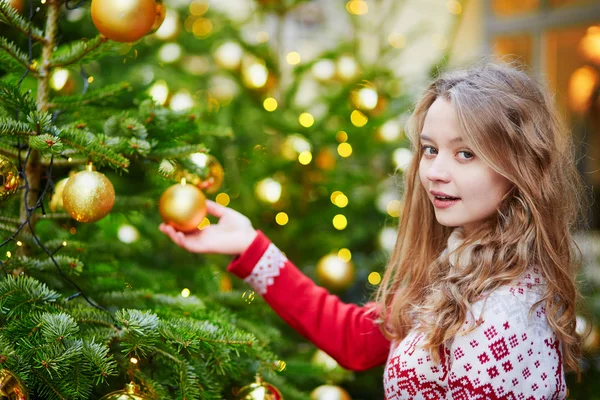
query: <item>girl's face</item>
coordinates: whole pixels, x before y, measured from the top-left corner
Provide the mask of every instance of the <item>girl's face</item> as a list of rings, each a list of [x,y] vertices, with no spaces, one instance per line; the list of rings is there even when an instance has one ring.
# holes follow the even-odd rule
[[[501,200],[511,187],[511,182],[493,170],[471,151],[462,137],[460,127],[452,104],[446,99],[439,97],[428,110],[420,137],[422,152],[419,169],[420,180],[433,205],[437,221],[442,225],[450,227],[463,226],[466,231],[494,214]]]

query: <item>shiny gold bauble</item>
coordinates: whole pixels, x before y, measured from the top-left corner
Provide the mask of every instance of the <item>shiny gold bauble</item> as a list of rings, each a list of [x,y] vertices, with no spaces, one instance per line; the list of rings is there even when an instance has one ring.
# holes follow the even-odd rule
[[[224,177],[224,172],[223,168],[219,162],[214,156],[203,153],[195,153],[186,157],[178,159],[173,178],[178,181],[185,177],[186,182],[194,185],[209,194],[216,193],[222,185]]]
[[[350,395],[342,388],[338,386],[334,385],[323,385],[318,387],[312,392],[310,396],[311,400],[351,400]]]
[[[14,8],[20,13],[22,13],[24,9],[24,1],[22,0],[0,0],[1,1],[6,1]]]
[[[140,392],[139,386],[133,382],[126,384],[124,389],[110,393],[102,397],[100,400],[149,400],[151,397],[146,396]]]
[[[355,271],[352,263],[344,260],[334,253],[331,253],[321,258],[317,264],[316,273],[320,284],[332,291],[342,291],[351,286],[354,282]]]
[[[18,377],[11,372],[5,369],[0,369],[0,399],[13,400],[28,400],[28,394],[26,388],[23,384]]]
[[[283,400],[283,397],[280,391],[273,385],[262,380],[262,378],[257,374],[255,382],[242,388],[236,396],[236,400]]]
[[[19,174],[17,167],[7,158],[1,155],[0,156],[0,201],[6,200],[14,195],[18,191],[20,181]]]
[[[582,347],[583,351],[590,353],[596,353],[600,345],[600,335],[596,326],[592,325],[589,335],[585,336],[582,343]]]
[[[155,20],[150,31],[150,33],[155,33],[160,27],[164,21],[166,16],[166,8],[164,5],[163,0],[156,0],[156,7]]]
[[[183,183],[179,183],[168,188],[161,196],[159,202],[159,212],[164,222],[169,225],[180,231],[189,232],[196,230],[207,214],[206,203],[206,197],[199,188],[191,184]]]
[[[150,32],[157,19],[157,6],[155,0],[92,0],[91,9],[92,20],[98,31],[109,39],[119,42],[132,42],[138,40]]]
[[[113,186],[109,179],[101,173],[89,170],[93,167],[88,166],[88,169],[77,173],[70,177],[64,187],[62,196],[64,208],[72,217],[79,222],[95,222],[105,217],[111,210],[115,201],[115,191]]]
[[[49,207],[52,212],[62,211],[64,210],[63,195],[64,187],[69,179],[68,177],[61,180],[56,183],[53,194],[49,203]]]

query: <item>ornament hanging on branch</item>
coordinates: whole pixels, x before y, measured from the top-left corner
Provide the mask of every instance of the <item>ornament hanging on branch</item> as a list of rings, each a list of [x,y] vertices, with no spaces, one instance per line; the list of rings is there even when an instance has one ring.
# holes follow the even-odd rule
[[[19,187],[19,173],[17,167],[7,158],[1,155],[0,156],[0,201],[6,200],[13,196],[17,191]]]
[[[67,177],[57,182],[54,188],[54,192],[49,203],[49,207],[52,212],[58,212],[64,210],[63,195],[64,188],[69,178]]]
[[[222,185],[224,177],[224,172],[223,168],[219,162],[214,156],[203,153],[195,153],[177,160],[173,177],[177,181],[181,181],[182,178],[185,178],[187,182],[210,194],[216,193]]]
[[[351,400],[351,398],[347,391],[340,387],[335,385],[321,385],[311,392],[310,399],[313,400]]]
[[[182,232],[190,232],[198,228],[198,227],[203,220],[207,213],[206,204],[206,198],[202,191],[197,187],[191,184],[187,184],[184,179],[182,183],[176,184],[168,188],[161,196],[159,202],[159,212],[163,221],[167,224]]]
[[[141,393],[139,385],[138,385],[133,382],[129,382],[131,383],[126,384],[124,389],[118,391],[112,392],[102,397],[100,400],[148,400],[151,398]]]
[[[283,397],[281,393],[278,388],[271,384],[262,380],[261,376],[257,373],[255,382],[241,388],[239,392],[236,397],[236,400],[283,400]]]
[[[64,208],[72,217],[79,222],[95,222],[105,217],[111,210],[115,201],[115,191],[113,186],[109,179],[101,173],[94,171],[91,162],[85,170],[77,173],[70,177],[66,183],[64,188],[62,197]]]
[[[27,390],[21,381],[16,375],[9,371],[5,369],[0,369],[0,399],[19,400],[28,400],[28,395]]]
[[[111,40],[119,42],[134,42],[151,32],[158,20],[157,12],[158,10],[156,0],[92,0],[91,9],[92,20],[99,32]]]

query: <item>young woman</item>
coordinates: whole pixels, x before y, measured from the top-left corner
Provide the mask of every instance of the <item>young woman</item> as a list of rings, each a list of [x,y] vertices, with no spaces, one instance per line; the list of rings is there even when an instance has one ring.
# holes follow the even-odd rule
[[[208,212],[219,218],[219,223],[192,234],[183,234],[164,224],[159,228],[187,251],[237,255],[227,269],[249,283],[284,320],[347,368],[360,371],[386,362],[384,380],[386,399],[562,399],[566,397],[565,370],[578,370],[579,338],[575,331],[575,307],[578,294],[575,278],[578,264],[571,232],[578,218],[581,182],[574,163],[570,135],[558,119],[544,90],[523,72],[508,66],[490,64],[444,75],[432,82],[416,106],[407,130],[416,154],[405,173],[404,207],[395,247],[375,301],[363,307],[342,302],[302,274],[262,232],[255,230],[246,216],[208,200]]]

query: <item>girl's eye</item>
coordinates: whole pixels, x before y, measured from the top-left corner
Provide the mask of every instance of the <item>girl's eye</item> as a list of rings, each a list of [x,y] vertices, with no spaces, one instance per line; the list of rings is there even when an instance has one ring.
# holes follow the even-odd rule
[[[424,145],[422,146],[421,147],[421,151],[426,155],[431,155],[435,154],[436,149],[431,146],[425,145]]]
[[[458,154],[463,154],[463,159],[470,159],[474,157],[474,154],[468,151],[459,151]]]

